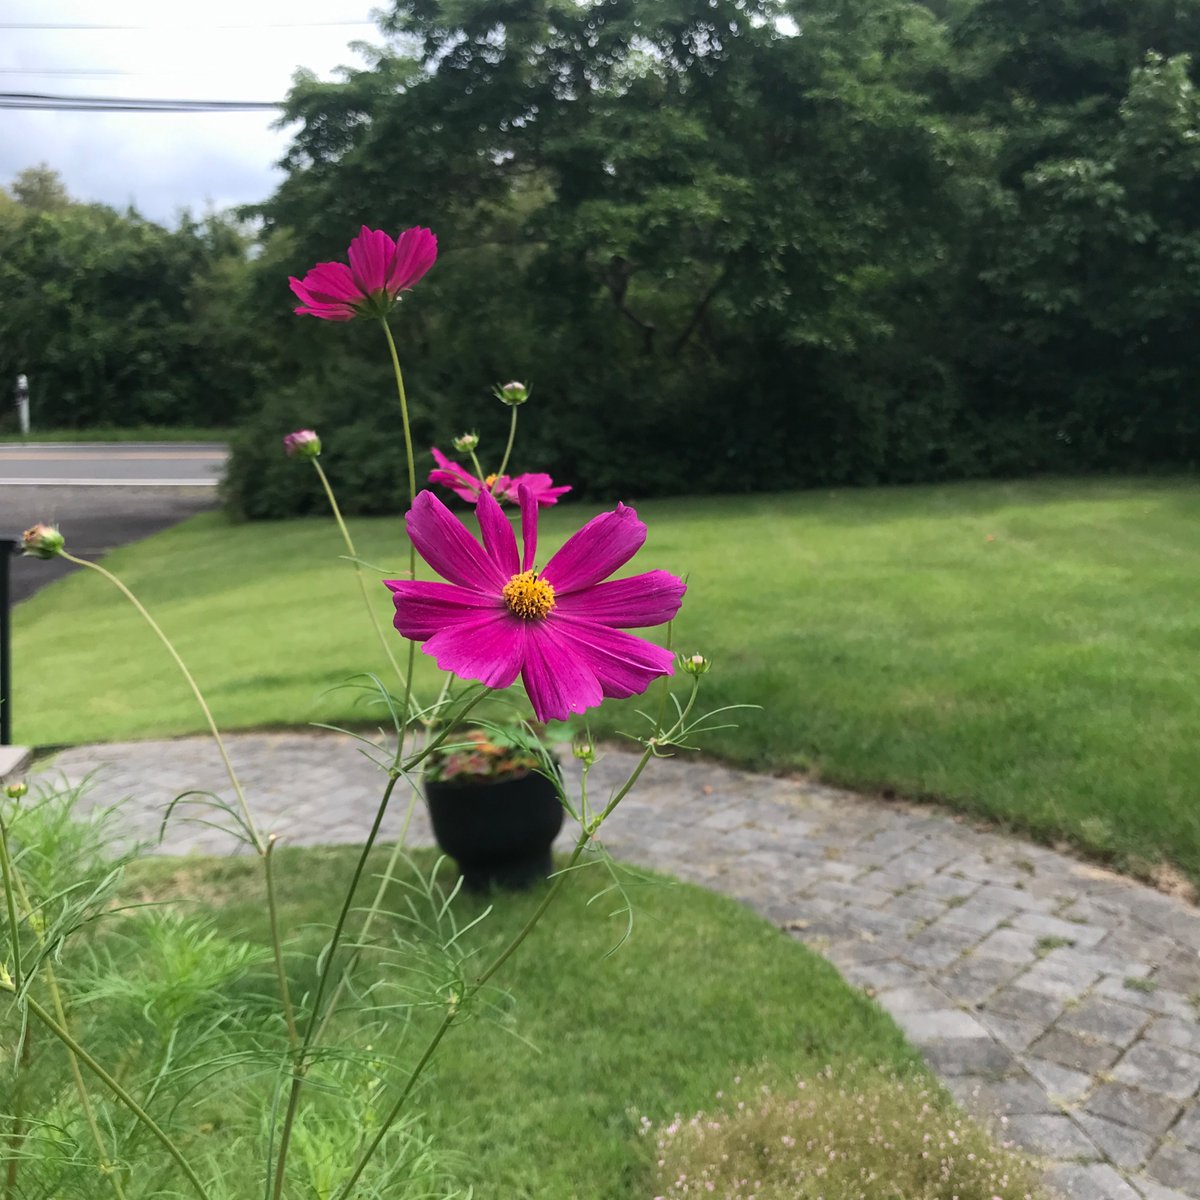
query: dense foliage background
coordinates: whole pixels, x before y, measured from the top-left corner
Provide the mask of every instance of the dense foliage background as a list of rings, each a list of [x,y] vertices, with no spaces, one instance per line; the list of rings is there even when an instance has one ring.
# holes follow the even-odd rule
[[[388,11],[381,45],[368,65],[334,84],[299,76],[287,106],[296,130],[281,188],[261,209],[260,245],[217,217],[168,232],[91,205],[39,209],[20,196],[0,209],[0,372],[9,373],[15,345],[30,375],[53,380],[62,422],[242,419],[227,496],[237,512],[266,517],[323,506],[310,478],[280,460],[279,436],[302,423],[319,428],[340,494],[351,511],[394,511],[400,431],[380,332],[365,321],[346,328],[291,316],[285,277],[342,254],[359,225],[434,228],[442,256],[394,318],[421,442],[447,448],[451,435],[476,427],[496,460],[507,414],[488,394],[497,380],[531,379],[538,416],[523,431],[515,470],[546,469],[581,493],[640,495],[1059,471],[1193,467],[1200,458],[1200,337],[1200,112],[1188,50],[1200,44],[1200,0],[810,0],[597,0],[403,0]],[[108,223],[105,239],[85,239],[88,223]]]

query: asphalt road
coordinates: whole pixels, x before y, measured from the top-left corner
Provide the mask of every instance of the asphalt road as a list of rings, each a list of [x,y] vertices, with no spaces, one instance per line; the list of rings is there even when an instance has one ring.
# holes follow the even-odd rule
[[[68,550],[81,557],[96,558],[116,547],[145,537],[199,512],[219,506],[216,489],[225,458],[224,445],[81,444],[32,446],[0,444],[0,538],[20,539],[23,530],[40,521],[58,526],[66,538]],[[17,556],[10,562],[11,595],[14,603],[30,597],[39,587],[78,568],[58,560],[45,561]]]
[[[0,444],[0,486],[38,486],[125,487],[129,486],[212,487],[220,480],[227,452],[226,446],[218,443],[99,443],[45,444],[24,443],[20,444]]]

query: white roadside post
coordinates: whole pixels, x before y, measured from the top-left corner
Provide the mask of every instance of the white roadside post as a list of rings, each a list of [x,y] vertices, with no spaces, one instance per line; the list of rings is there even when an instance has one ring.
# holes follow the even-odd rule
[[[28,434],[30,430],[29,403],[29,384],[27,375],[19,373],[16,380],[15,401],[18,412],[19,429],[23,436]]]

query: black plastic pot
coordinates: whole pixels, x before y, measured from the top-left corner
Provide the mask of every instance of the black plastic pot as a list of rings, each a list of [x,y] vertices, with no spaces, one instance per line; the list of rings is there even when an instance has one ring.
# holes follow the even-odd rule
[[[458,863],[467,890],[484,893],[494,888],[525,889],[546,878],[552,869],[550,848],[563,823],[563,809],[553,783],[542,774],[532,773],[515,779],[487,782],[426,781],[424,786],[435,837],[441,849]]]

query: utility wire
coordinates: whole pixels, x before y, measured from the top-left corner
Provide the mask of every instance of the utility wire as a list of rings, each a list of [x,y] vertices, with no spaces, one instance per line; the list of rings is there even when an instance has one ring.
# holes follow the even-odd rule
[[[10,30],[61,31],[98,31],[102,30],[131,31],[159,30],[164,31],[201,30],[234,30],[326,28],[375,25],[371,20],[219,24],[209,25],[161,25],[117,24],[0,22],[0,29]]]
[[[281,107],[280,102],[253,101],[165,99],[145,99],[110,97],[67,96],[38,93],[0,92],[0,109],[31,109],[47,111],[95,111],[193,113],[271,111]]]

